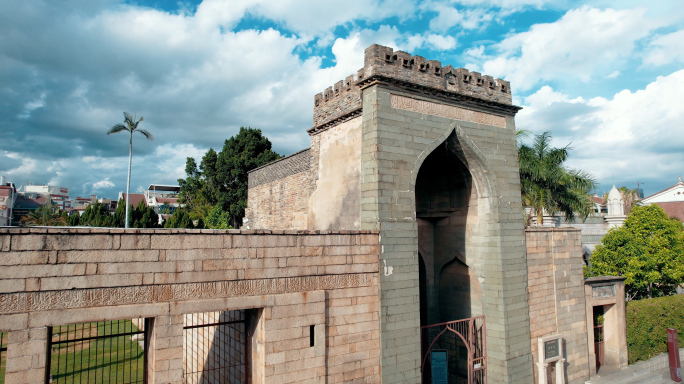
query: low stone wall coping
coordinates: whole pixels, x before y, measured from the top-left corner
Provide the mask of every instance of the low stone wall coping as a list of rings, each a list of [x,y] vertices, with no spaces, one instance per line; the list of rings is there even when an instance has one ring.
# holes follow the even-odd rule
[[[595,277],[585,278],[585,284],[589,284],[589,285],[593,284],[609,282],[618,281],[622,281],[626,280],[626,277],[622,276],[598,276],[600,277]]]
[[[167,235],[172,234],[210,234],[222,235],[226,234],[239,235],[345,235],[368,234],[379,234],[381,231],[373,230],[246,230],[224,229],[177,229],[173,228],[165,229],[134,229],[112,228],[87,227],[0,227],[0,235],[31,234],[163,234]]]
[[[581,229],[572,227],[528,227],[524,229],[527,232],[581,232]]]

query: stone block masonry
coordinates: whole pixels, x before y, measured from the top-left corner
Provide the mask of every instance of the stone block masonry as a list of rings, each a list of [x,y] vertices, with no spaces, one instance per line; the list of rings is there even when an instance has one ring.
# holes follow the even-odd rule
[[[567,228],[527,228],[526,233],[527,259],[529,290],[530,330],[532,354],[538,362],[537,338],[556,333],[562,335],[564,342],[563,350],[566,360],[566,382],[570,384],[580,384],[589,379],[589,356],[585,304],[585,288],[583,272],[581,229]],[[539,382],[535,369],[535,383]]]
[[[84,322],[140,318],[153,318],[148,363],[149,383],[183,383],[183,319],[185,314],[243,309],[258,310],[257,331],[252,349],[252,375],[255,383],[303,383],[380,382],[380,354],[378,276],[378,233],[371,231],[286,231],[90,229],[84,228],[0,229],[0,287],[0,331],[10,331],[6,383],[42,383],[45,376],[46,327]],[[315,328],[314,347],[310,346],[310,326]]]
[[[314,96],[313,127],[308,132],[314,134],[328,126],[344,120],[349,115],[359,112],[362,108],[362,89],[377,80],[385,81],[390,80],[405,84],[411,84],[412,89],[417,85],[433,91],[450,92],[484,101],[511,105],[511,97],[510,82],[498,79],[475,72],[471,72],[464,68],[453,68],[450,64],[443,68],[439,61],[426,59],[420,56],[411,56],[408,52],[399,51],[395,52],[392,48],[378,45],[373,45],[365,50],[364,66],[356,75],[351,75],[320,93]]]

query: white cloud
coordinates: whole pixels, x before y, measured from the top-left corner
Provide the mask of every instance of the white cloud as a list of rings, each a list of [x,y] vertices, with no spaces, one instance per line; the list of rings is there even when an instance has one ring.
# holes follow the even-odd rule
[[[684,97],[684,69],[667,76],[658,78],[643,89],[635,92],[624,90],[614,95],[611,99],[597,98],[586,100],[579,98],[573,99],[546,86],[525,99],[524,108],[516,118],[517,127],[539,133],[550,129],[554,137],[556,146],[565,145],[572,142],[573,151],[568,166],[583,169],[593,174],[605,184],[624,183],[637,180],[651,182],[654,193],[661,187],[656,184],[660,178],[678,176],[684,166],[684,159],[681,155],[684,150],[684,127],[681,123],[684,118],[684,110],[678,105]]]
[[[618,77],[622,73],[619,71],[613,71],[613,72],[607,75],[606,77],[610,79],[613,79]]]
[[[431,46],[438,50],[447,50],[454,49],[457,44],[456,39],[451,36],[447,36],[432,34],[428,34],[425,39]]]
[[[650,43],[644,58],[644,64],[658,66],[675,62],[680,63],[684,63],[684,30],[680,30],[675,32],[657,37]]]
[[[460,11],[452,6],[437,3],[426,6],[426,8],[431,9],[439,14],[429,21],[430,30],[444,33],[455,27],[459,27],[466,30],[476,29],[488,23],[493,19],[494,13],[484,9],[478,8]]]
[[[518,33],[510,36],[494,46],[499,51],[499,55],[485,62],[482,66],[484,72],[490,75],[499,77],[503,76],[512,83],[513,89],[526,90],[545,80],[555,80],[565,78],[578,79],[587,83],[597,73],[607,75],[611,73],[633,52],[636,42],[645,37],[659,25],[655,22],[644,17],[645,10],[639,9],[627,10],[597,9],[584,6],[582,8],[570,10],[560,19],[553,23],[533,25],[529,31]]]
[[[110,181],[109,182],[109,177],[108,177],[103,180],[97,182],[93,184],[93,189],[97,189],[96,190],[100,189],[111,188],[115,186],[115,184]]]
[[[204,0],[198,8],[196,15],[199,24],[205,31],[220,25],[227,29],[232,29],[244,15],[249,14],[275,21],[282,24],[288,29],[296,33],[312,36],[324,34],[337,26],[356,20],[377,21],[394,16],[403,19],[412,16],[417,8],[414,0],[329,0],[325,1],[313,0],[237,0],[228,2],[221,0]]]
[[[44,91],[38,98],[25,104],[23,111],[17,116],[21,119],[26,119],[30,117],[32,112],[37,109],[45,106],[45,101],[46,95]]]

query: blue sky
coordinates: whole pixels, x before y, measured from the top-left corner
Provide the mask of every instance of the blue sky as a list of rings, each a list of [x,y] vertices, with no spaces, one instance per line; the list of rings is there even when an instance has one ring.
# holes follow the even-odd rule
[[[200,158],[210,146],[217,149],[242,126],[261,128],[279,154],[286,155],[310,146],[306,130],[312,126],[313,95],[363,67],[363,49],[376,43],[511,81],[514,103],[524,108],[516,118],[517,127],[535,132],[552,131],[555,146],[572,145],[570,166],[591,172],[600,181],[599,194],[615,184],[633,187],[640,181],[647,195],[673,185],[684,172],[684,1],[599,0],[580,2],[557,0],[390,0],[236,0],[222,1],[102,0],[28,1],[0,0],[0,174],[19,185],[29,182],[47,183],[69,187],[72,196],[96,194],[110,198],[125,189],[128,151],[126,135],[105,136],[108,128],[123,121],[123,110],[145,118],[141,126],[156,135],[153,143],[135,136],[132,188],[135,192],[152,183],[173,184],[183,175],[186,156]]]

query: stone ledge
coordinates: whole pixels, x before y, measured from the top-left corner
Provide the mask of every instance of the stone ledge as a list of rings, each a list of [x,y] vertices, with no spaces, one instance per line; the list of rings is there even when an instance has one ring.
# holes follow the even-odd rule
[[[0,230],[0,235],[55,234],[123,234],[127,235],[140,234],[206,234],[225,235],[223,234],[240,235],[347,235],[370,234],[380,234],[380,231],[374,230],[246,230],[224,229],[134,229],[112,228],[80,227],[32,227],[28,228],[14,227],[2,227]]]

